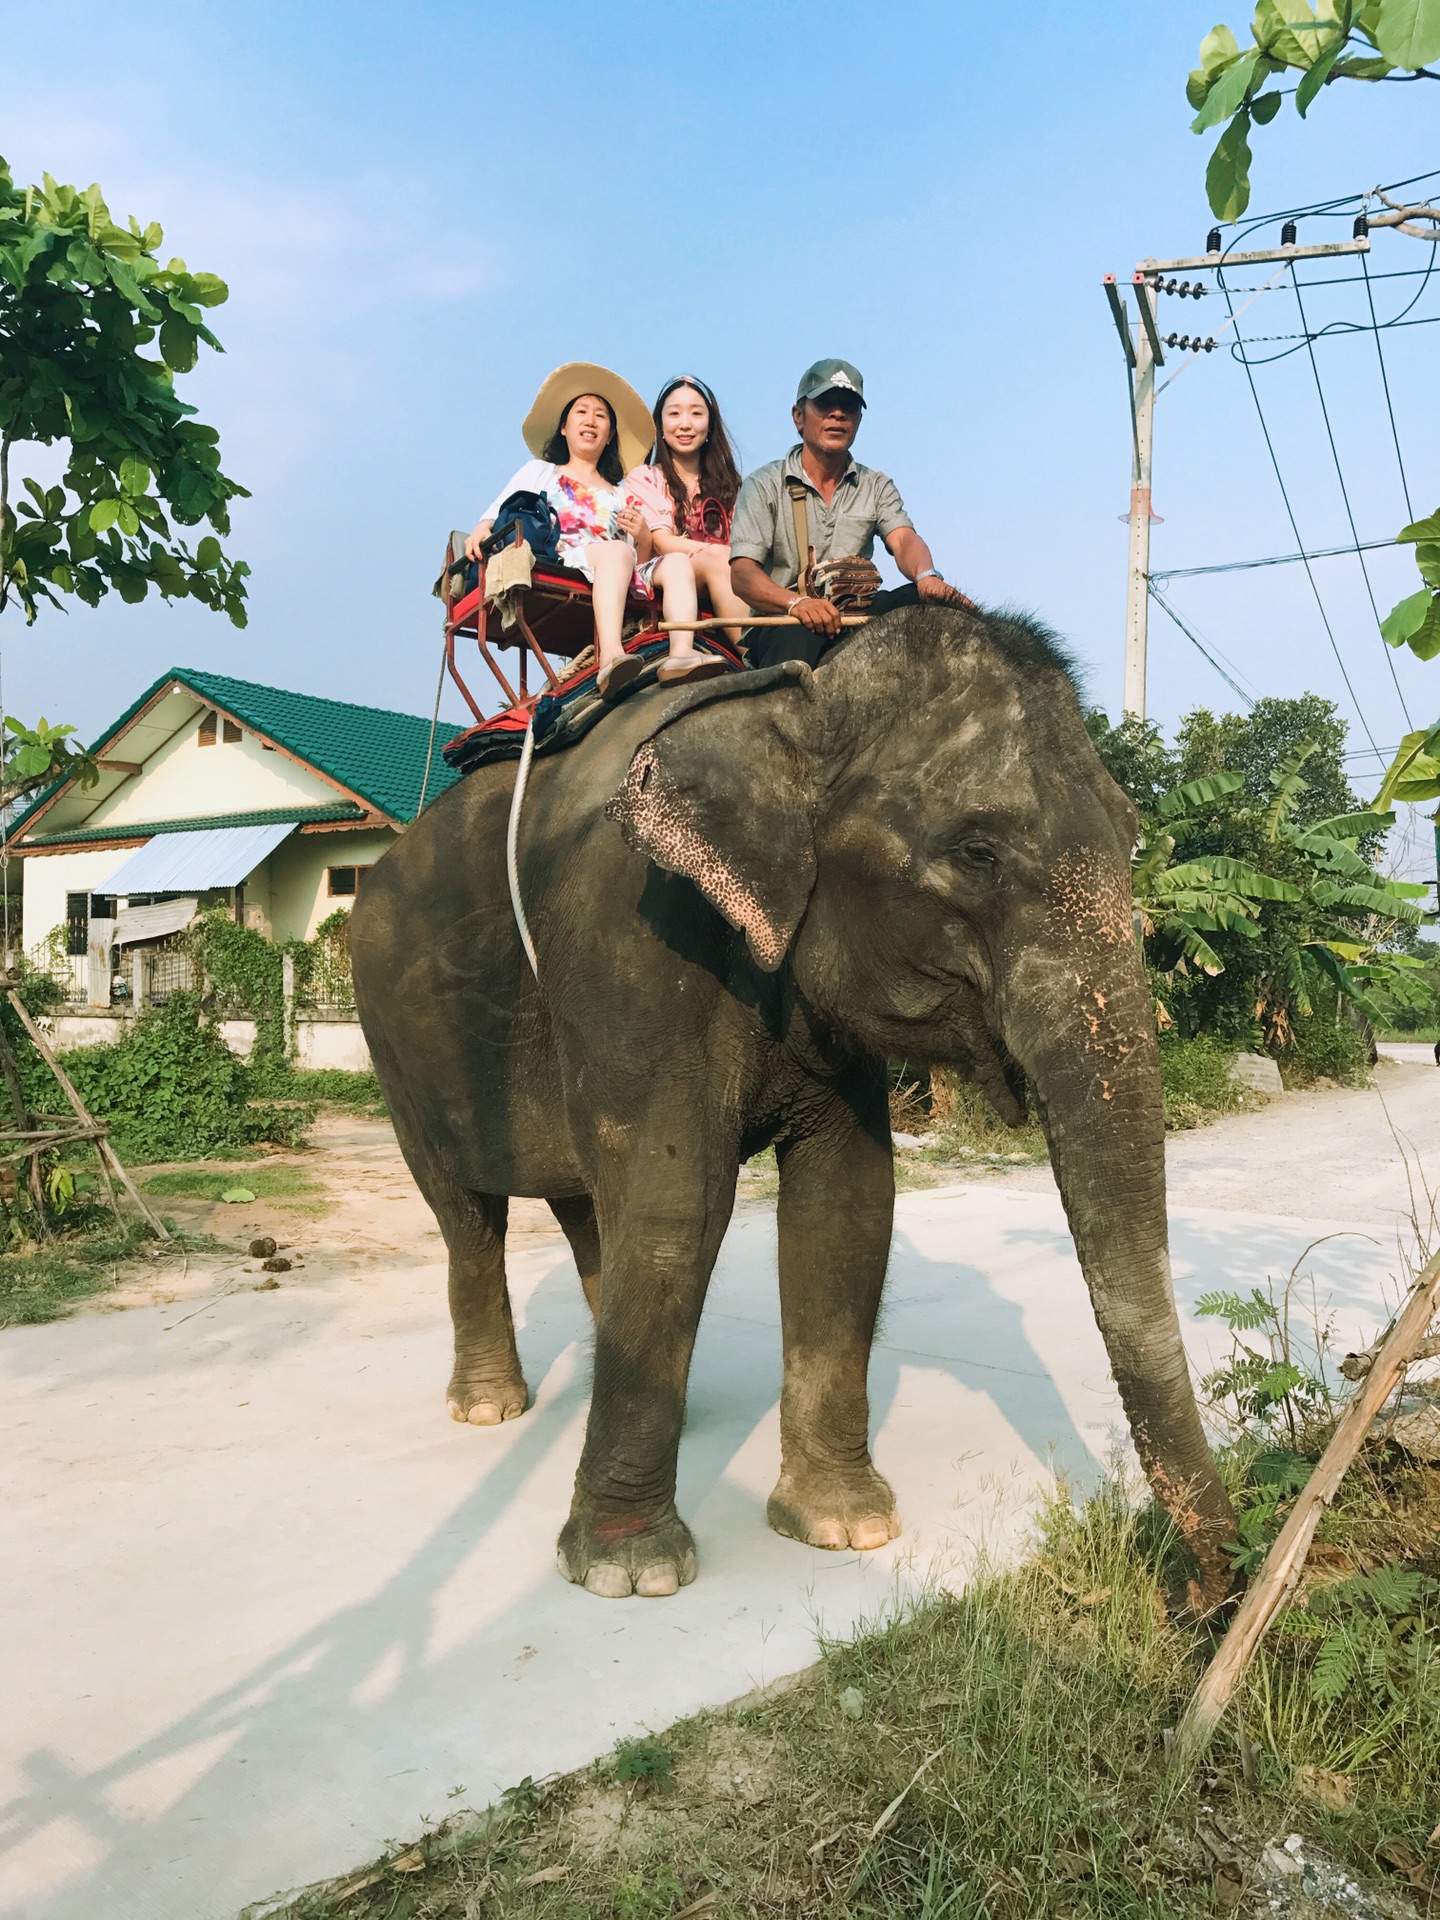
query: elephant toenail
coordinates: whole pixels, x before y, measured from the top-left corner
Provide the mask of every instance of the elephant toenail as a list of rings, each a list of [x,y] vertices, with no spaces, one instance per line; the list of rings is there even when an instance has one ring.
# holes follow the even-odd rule
[[[471,1406],[466,1417],[469,1424],[484,1426],[500,1424],[504,1417],[501,1408],[491,1401],[479,1401]]]
[[[864,1551],[876,1549],[887,1544],[898,1530],[886,1517],[870,1516],[855,1523],[850,1530],[850,1545],[857,1550]]]
[[[632,1580],[627,1568],[614,1564],[598,1563],[589,1568],[583,1581],[587,1591],[600,1597],[613,1598],[628,1597],[632,1592]]]
[[[807,1536],[807,1543],[815,1547],[831,1550],[843,1550],[850,1545],[849,1533],[844,1524],[836,1519],[827,1519],[813,1524]]]
[[[680,1584],[679,1574],[674,1566],[666,1564],[657,1564],[643,1570],[634,1581],[634,1593],[644,1597],[663,1597],[672,1595],[678,1591]]]

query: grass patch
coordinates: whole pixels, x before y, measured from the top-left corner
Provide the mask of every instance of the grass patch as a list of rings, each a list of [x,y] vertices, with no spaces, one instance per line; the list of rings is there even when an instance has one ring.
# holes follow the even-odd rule
[[[135,1259],[142,1246],[148,1245],[154,1265],[221,1246],[209,1236],[176,1235],[170,1244],[155,1241],[144,1222],[131,1215],[117,1220],[108,1208],[83,1208],[81,1221],[45,1245],[30,1244],[0,1255],[0,1327],[46,1322],[62,1316],[74,1303],[112,1289],[120,1281],[122,1265]]]
[[[297,1099],[315,1102],[366,1117],[387,1118],[388,1114],[376,1075],[371,1071],[332,1069],[295,1069],[285,1075],[285,1084]]]
[[[185,1196],[218,1201],[226,1190],[242,1186],[260,1198],[290,1198],[317,1194],[322,1190],[320,1185],[305,1169],[287,1165],[257,1165],[252,1163],[232,1168],[188,1167],[169,1170],[148,1176],[141,1184],[144,1192],[165,1196]]]
[[[1034,1551],[1013,1569],[982,1568],[963,1596],[939,1595],[846,1644],[828,1646],[819,1667],[766,1697],[686,1720],[562,1780],[522,1783],[487,1814],[462,1816],[400,1854],[291,1906],[292,1920],[472,1920],[495,1912],[513,1920],[667,1920],[698,1900],[709,1918],[825,1916],[880,1920],[1196,1920],[1234,1903],[1226,1895],[1253,1872],[1267,1842],[1297,1832],[1364,1884],[1383,1878],[1380,1849],[1400,1840],[1425,1862],[1440,1769],[1440,1653],[1427,1641],[1400,1685],[1408,1712],[1399,1718],[1362,1684],[1329,1703],[1316,1700],[1313,1649],[1298,1635],[1273,1639],[1203,1768],[1189,1779],[1167,1775],[1162,1728],[1174,1725],[1212,1642],[1174,1625],[1165,1605],[1173,1543],[1116,1475],[1078,1506],[1058,1493],[1044,1513]],[[1342,1813],[1305,1799],[1296,1771],[1305,1765],[1342,1769],[1354,1798]],[[1242,1758],[1236,1725],[1259,1747]]]

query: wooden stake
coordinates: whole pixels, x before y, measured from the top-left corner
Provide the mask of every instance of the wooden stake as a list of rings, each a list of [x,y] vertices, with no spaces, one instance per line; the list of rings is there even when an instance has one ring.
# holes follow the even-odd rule
[[[14,987],[7,987],[7,996],[33,1043],[49,1067],[76,1116],[89,1128],[96,1128],[95,1145],[107,1186],[109,1173],[115,1174],[147,1223],[159,1239],[168,1241],[171,1237],[163,1223],[137,1190],[110,1143],[90,1114],[45,1037],[28,1012]]]
[[[1235,1689],[1248,1668],[1267,1629],[1297,1585],[1319,1520],[1333,1498],[1377,1415],[1421,1343],[1440,1302],[1440,1254],[1428,1261],[1384,1340],[1361,1387],[1347,1405],[1328,1444],[1256,1576],[1252,1580],[1226,1634],[1181,1718],[1171,1750],[1172,1765],[1188,1766],[1205,1751]]]

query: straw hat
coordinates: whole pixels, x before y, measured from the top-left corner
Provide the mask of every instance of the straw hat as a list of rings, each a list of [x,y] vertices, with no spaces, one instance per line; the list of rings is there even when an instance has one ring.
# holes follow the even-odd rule
[[[620,459],[626,472],[645,461],[655,434],[650,411],[637,391],[620,376],[601,366],[581,362],[562,365],[545,380],[523,424],[522,433],[527,449],[537,457],[544,457],[545,448],[553,437],[566,406],[581,395],[594,393],[605,400],[614,414]]]

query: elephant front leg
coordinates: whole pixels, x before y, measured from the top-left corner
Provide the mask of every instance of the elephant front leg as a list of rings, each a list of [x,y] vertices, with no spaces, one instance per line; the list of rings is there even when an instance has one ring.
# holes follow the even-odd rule
[[[603,1597],[667,1596],[695,1579],[697,1564],[693,1537],[675,1507],[676,1466],[690,1360],[703,1299],[733,1202],[733,1173],[728,1185],[621,1204],[609,1210],[599,1197],[602,1262],[591,1408],[570,1516],[559,1538],[558,1561],[564,1577]],[[653,1162],[634,1169],[626,1186],[638,1196],[654,1183]]]
[[[768,1504],[768,1522],[779,1533],[819,1548],[873,1549],[884,1545],[900,1531],[892,1490],[870,1461],[867,1371],[887,1263],[893,1216],[894,1180],[884,1076],[877,1068],[853,1104],[837,1099],[815,1129],[779,1149],[778,1225],[784,1373],[781,1407],[782,1472]]]

